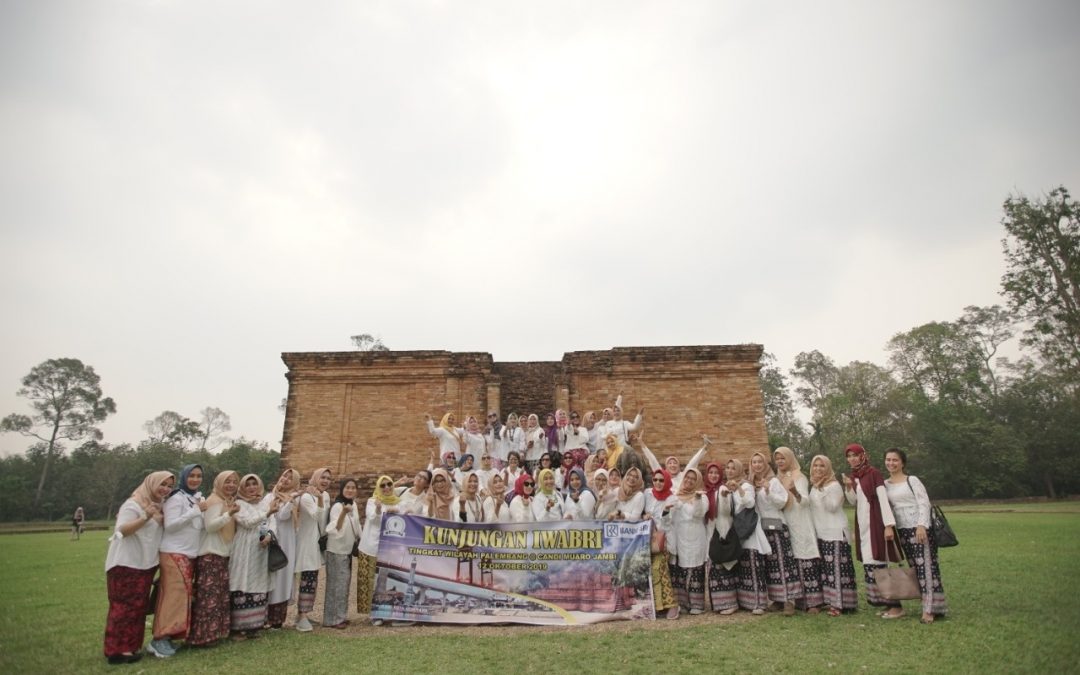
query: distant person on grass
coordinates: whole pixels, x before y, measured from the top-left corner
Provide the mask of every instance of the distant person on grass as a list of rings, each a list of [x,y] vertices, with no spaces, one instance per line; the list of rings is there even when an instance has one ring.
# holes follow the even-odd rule
[[[72,521],[71,540],[78,541],[81,536],[85,519],[84,507],[78,506],[74,512]]]
[[[104,654],[110,664],[132,663],[140,660],[153,579],[158,567],[158,551],[163,529],[163,502],[175,485],[174,475],[167,471],[156,471],[147,476],[142,483],[120,507],[105,563],[109,607],[104,635]]]

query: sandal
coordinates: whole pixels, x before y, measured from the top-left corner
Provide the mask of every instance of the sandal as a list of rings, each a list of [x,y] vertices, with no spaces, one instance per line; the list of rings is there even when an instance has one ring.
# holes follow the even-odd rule
[[[931,614],[932,615],[923,615],[920,619],[921,624],[932,624],[935,620],[935,616]]]
[[[842,614],[841,610],[831,606],[828,610],[828,615],[831,617],[836,617]]]
[[[881,618],[888,620],[901,618],[905,616],[905,612],[901,610],[899,613],[892,613],[888,611],[882,613]]]

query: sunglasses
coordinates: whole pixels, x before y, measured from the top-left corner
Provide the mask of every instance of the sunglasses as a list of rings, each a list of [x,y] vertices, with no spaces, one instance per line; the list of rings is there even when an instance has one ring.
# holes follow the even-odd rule
[[[446,479],[443,477],[439,476],[434,478],[434,482],[445,482]]]
[[[393,486],[389,483],[384,483],[379,486],[379,487],[385,489],[392,487]]]
[[[523,483],[524,488],[525,487],[530,487],[535,486],[535,483],[533,482],[527,482]]]
[[[662,477],[655,477],[654,479],[653,477],[653,482],[664,482],[664,478]]]

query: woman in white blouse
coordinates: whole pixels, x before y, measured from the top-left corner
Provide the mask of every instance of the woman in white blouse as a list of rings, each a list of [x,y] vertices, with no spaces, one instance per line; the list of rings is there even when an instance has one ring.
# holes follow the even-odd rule
[[[538,522],[554,521],[563,519],[563,500],[555,485],[555,473],[550,469],[540,469],[537,478],[538,489],[531,505],[533,516],[533,521]]]
[[[454,522],[484,522],[484,514],[483,503],[480,497],[480,481],[476,473],[472,473],[466,479],[461,492],[452,499],[451,506],[451,514]]]
[[[206,501],[208,507],[202,514],[205,532],[196,562],[196,582],[192,606],[191,623],[187,644],[194,646],[207,646],[228,637],[230,626],[229,603],[229,559],[236,528],[234,517],[240,508],[236,503],[240,478],[238,472],[225,470],[218,474],[214,481],[211,494]]]
[[[229,578],[231,613],[230,627],[235,640],[254,637],[267,621],[267,605],[270,583],[266,550],[273,536],[270,530],[268,520],[281,507],[281,502],[272,496],[268,502],[263,501],[263,483],[257,474],[245,474],[240,481],[240,499],[236,500],[240,508],[234,517],[237,526],[229,561]]]
[[[511,522],[510,508],[506,500],[506,482],[501,474],[493,475],[488,486],[488,495],[483,501],[483,507],[484,521],[502,523]]]
[[[330,506],[329,496],[326,492],[332,481],[332,473],[328,467],[320,467],[312,473],[305,491],[300,497],[298,504],[299,510],[299,528],[297,532],[296,560],[296,569],[299,574],[296,629],[301,632],[311,632],[313,628],[307,614],[313,610],[318,582],[318,575],[324,561],[319,546],[319,539],[324,534],[326,519]]]
[[[669,515],[671,519],[675,545],[675,561],[671,568],[672,585],[680,606],[688,609],[691,615],[703,614],[705,603],[705,563],[708,545],[704,516],[707,510],[707,498],[698,490],[702,483],[700,472],[690,467],[684,473],[682,481],[671,504]]]
[[[610,514],[614,512],[617,495],[617,489],[612,488],[609,484],[608,476],[609,472],[605,469],[601,468],[593,472],[590,487],[594,492],[596,496],[596,504],[593,517],[597,520],[607,520]]]
[[[772,552],[766,556],[767,589],[769,598],[774,607],[782,608],[784,616],[793,616],[795,612],[795,602],[803,597],[797,563],[794,559],[790,533],[782,511],[793,498],[774,473],[766,456],[759,452],[751,456],[752,481],[755,489],[755,505],[762,528],[766,533]]]
[[[795,603],[810,614],[818,614],[824,602],[821,584],[821,563],[809,500],[810,484],[792,450],[786,447],[779,447],[772,454],[779,474],[778,478],[790,496],[784,511],[784,518],[789,530],[803,598]]]
[[[190,464],[182,468],[176,487],[164,503],[164,531],[160,546],[160,584],[153,628],[153,639],[147,649],[157,657],[166,658],[176,654],[176,647],[171,641],[187,639],[190,623],[190,610],[195,578],[195,564],[204,531],[203,513],[208,506],[199,490],[202,483],[203,471],[200,465]]]
[[[831,462],[825,455],[817,455],[812,459],[810,476],[812,485],[809,497],[810,507],[822,562],[822,582],[823,600],[830,616],[837,616],[846,611],[852,612],[857,609],[858,603],[854,568],[848,536],[848,519],[843,509],[844,497],[843,490],[836,478]]]
[[[357,565],[357,611],[361,614],[370,614],[372,606],[372,597],[374,592],[377,560],[381,530],[382,517],[384,513],[396,513],[400,511],[400,497],[395,493],[393,477],[381,474],[377,479],[372,497],[367,500],[364,525],[358,548]],[[376,619],[372,622],[376,625],[381,625],[381,620]]]
[[[680,608],[671,579],[672,575],[671,558],[675,551],[675,535],[672,520],[669,514],[675,499],[672,489],[673,483],[670,475],[665,469],[657,468],[652,472],[652,488],[644,491],[645,499],[645,518],[653,520],[650,545],[651,569],[653,589],[654,611],[658,618],[664,612],[667,619],[677,619],[680,614]]]
[[[501,429],[499,442],[496,447],[495,458],[498,462],[496,468],[500,469],[504,468],[509,459],[509,453],[516,452],[520,456],[524,443],[524,433],[519,424],[519,419],[516,413],[511,413],[507,416],[505,425]]]
[[[104,638],[104,654],[110,664],[131,663],[140,660],[151,587],[159,561],[159,546],[162,534],[163,502],[175,485],[175,479],[171,471],[152,472],[121,506],[118,512],[113,534],[110,538],[105,567],[109,605]]]
[[[931,504],[925,487],[918,478],[905,473],[907,461],[906,453],[893,447],[885,453],[885,465],[890,475],[885,484],[890,506],[895,517],[897,534],[909,564],[915,568],[921,592],[922,610],[921,622],[925,624],[933,623],[936,617],[944,616],[948,610],[941,579],[938,558],[938,551],[931,527]]]
[[[644,484],[640,470],[633,466],[621,477],[615,501],[614,511],[609,515],[608,519],[632,522],[640,521],[644,512],[645,500],[643,490]],[[609,483],[611,474],[613,473],[609,471]]]
[[[527,423],[524,435],[524,459],[525,469],[528,473],[532,474],[537,466],[541,456],[546,450],[546,445],[547,439],[543,430],[539,425],[539,420],[536,414],[530,414],[527,419]]]
[[[708,507],[705,518],[706,522],[706,536],[710,541],[714,531],[722,538],[726,537],[733,526],[734,494],[741,490],[750,490],[741,487],[737,481],[725,482],[725,467],[713,461],[707,465],[704,477]],[[737,595],[739,584],[738,559],[729,562],[717,563],[707,558],[708,588],[712,610],[724,615],[734,614],[738,608],[738,599]]]
[[[768,595],[766,566],[767,556],[773,552],[759,517],[752,533],[748,538],[741,541],[742,547],[739,563],[739,587],[737,593],[739,607],[756,615],[763,615],[768,605]],[[756,510],[756,491],[746,477],[744,467],[741,461],[733,459],[726,464],[727,489],[732,494],[736,515],[745,510]]]
[[[281,628],[286,618],[289,604],[293,603],[293,590],[296,567],[297,536],[299,529],[298,505],[301,494],[301,476],[296,469],[286,469],[279,478],[272,492],[264,497],[264,507],[272,500],[279,502],[279,508],[270,522],[270,527],[287,559],[286,566],[271,573],[271,584],[267,610],[267,622],[271,628]]]
[[[348,477],[341,480],[339,492],[330,509],[328,522],[326,526],[327,542],[325,554],[326,582],[324,597],[324,610],[323,627],[341,629],[348,625],[348,601],[350,582],[352,574],[352,556],[355,544],[360,539],[361,531],[358,510],[355,504],[357,493],[357,481]]]
[[[587,486],[584,472],[581,468],[575,467],[570,471],[564,491],[564,513],[568,519],[579,520],[590,520],[594,518],[596,507],[596,496]]]
[[[509,506],[511,521],[517,523],[534,521],[532,507],[535,497],[535,480],[528,473],[522,473],[517,480],[515,486],[515,494]]]
[[[863,567],[867,602],[872,606],[886,608],[880,616],[886,619],[895,619],[904,615],[901,602],[886,600],[880,595],[874,576],[875,570],[887,566],[888,562],[899,562],[899,555],[895,532],[895,519],[888,500],[887,491],[881,473],[869,463],[865,449],[860,444],[849,444],[845,450],[845,457],[852,470],[850,476],[842,474],[846,500],[856,506],[855,519],[855,552]]]
[[[424,419],[429,433],[438,440],[440,448],[439,453],[440,457],[445,457],[449,452],[455,456],[464,451],[464,429],[455,427],[456,418],[454,413],[448,412],[443,416],[438,427],[436,427],[430,414],[425,414]]]

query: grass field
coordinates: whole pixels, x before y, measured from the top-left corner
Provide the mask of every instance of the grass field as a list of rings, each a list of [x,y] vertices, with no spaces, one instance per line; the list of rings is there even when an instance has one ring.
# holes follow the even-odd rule
[[[906,619],[883,622],[864,605],[858,613],[842,617],[751,615],[685,617],[677,621],[625,622],[578,628],[424,626],[380,629],[361,624],[345,633],[319,629],[307,635],[288,630],[265,634],[260,640],[185,651],[166,661],[148,657],[134,666],[108,666],[102,655],[102,636],[107,605],[103,569],[107,532],[89,532],[81,542],[70,542],[66,533],[8,535],[0,539],[0,673],[175,672],[428,672],[451,673],[513,671],[526,672],[681,672],[692,668],[724,672],[906,672],[1061,673],[1080,672],[1080,607],[1075,596],[1080,586],[1080,503],[947,507],[961,546],[941,551],[943,581],[952,614],[929,627],[918,623],[918,602],[909,603]]]

